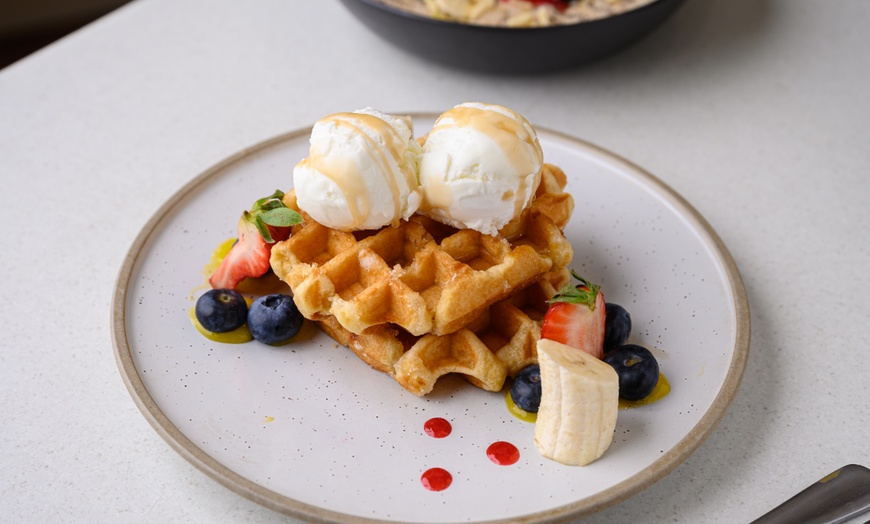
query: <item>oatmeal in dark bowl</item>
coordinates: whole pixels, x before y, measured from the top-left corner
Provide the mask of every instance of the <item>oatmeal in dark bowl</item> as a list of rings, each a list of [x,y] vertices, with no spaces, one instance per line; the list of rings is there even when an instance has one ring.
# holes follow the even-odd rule
[[[405,51],[438,64],[488,74],[530,74],[550,72],[578,66],[618,52],[638,41],[659,26],[682,4],[683,0],[521,0],[341,0],[351,13],[376,34]],[[600,3],[596,12],[587,11],[583,21],[567,22],[570,8],[594,9]],[[524,19],[530,14],[535,18],[531,21]],[[518,9],[532,7],[532,11]]]
[[[477,25],[507,27],[545,27],[555,25],[565,25],[605,18],[633,10],[653,2],[655,0],[378,0],[382,3],[408,12],[441,20]]]

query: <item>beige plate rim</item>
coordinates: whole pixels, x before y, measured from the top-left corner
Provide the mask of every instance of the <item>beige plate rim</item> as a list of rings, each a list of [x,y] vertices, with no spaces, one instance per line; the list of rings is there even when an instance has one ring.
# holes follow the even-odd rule
[[[260,142],[229,157],[208,169],[187,183],[163,204],[148,221],[134,240],[124,260],[117,277],[111,305],[111,334],[116,362],[127,389],[137,406],[156,432],[181,456],[202,472],[239,495],[280,513],[317,523],[373,524],[381,521],[341,513],[304,503],[269,490],[239,475],[208,455],[187,438],[163,413],[146,388],[135,365],[127,337],[125,305],[128,288],[137,259],[161,220],[183,199],[229,165],[276,144],[310,134],[310,127],[285,133]],[[724,417],[739,389],[749,357],[751,331],[749,305],[743,281],[733,257],[714,229],[689,202],[658,178],[639,166],[614,153],[571,135],[538,126],[539,134],[549,134],[591,150],[615,164],[620,164],[641,176],[675,204],[707,234],[725,270],[735,301],[736,337],[731,364],[722,386],[710,407],[693,429],[675,446],[646,468],[625,481],[585,499],[546,511],[514,518],[488,521],[479,524],[522,524],[558,522],[588,516],[623,501],[645,489],[671,472],[700,446],[712,433]],[[411,119],[434,119],[438,114],[409,112]]]

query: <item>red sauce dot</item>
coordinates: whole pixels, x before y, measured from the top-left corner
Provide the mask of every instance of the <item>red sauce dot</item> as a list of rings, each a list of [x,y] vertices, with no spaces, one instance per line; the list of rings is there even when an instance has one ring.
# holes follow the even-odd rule
[[[447,471],[441,468],[431,468],[423,473],[421,477],[421,484],[427,489],[431,491],[441,491],[449,487],[452,482],[452,475]]]
[[[488,447],[486,452],[489,459],[496,464],[501,465],[510,465],[514,464],[519,460],[520,454],[518,449],[512,444],[508,442],[500,441],[492,444]]]
[[[424,425],[424,430],[426,434],[434,438],[443,438],[448,436],[452,430],[452,426],[446,419],[440,418],[433,418],[426,421]]]

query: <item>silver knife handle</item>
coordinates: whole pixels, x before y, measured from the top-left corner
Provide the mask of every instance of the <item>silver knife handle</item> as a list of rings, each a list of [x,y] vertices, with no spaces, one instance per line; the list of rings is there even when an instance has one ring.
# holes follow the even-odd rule
[[[870,470],[862,466],[853,464],[844,467],[826,476],[760,518],[750,524],[834,524],[841,523],[870,511]]]

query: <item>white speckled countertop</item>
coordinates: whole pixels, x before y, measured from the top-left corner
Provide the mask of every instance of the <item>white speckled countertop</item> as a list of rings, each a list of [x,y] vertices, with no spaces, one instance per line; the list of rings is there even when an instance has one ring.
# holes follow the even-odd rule
[[[824,3],[805,0],[689,1],[654,34],[625,52],[589,66],[557,74],[506,79],[451,70],[405,54],[370,33],[335,1],[304,2],[204,0],[139,0],[0,72],[0,152],[3,294],[2,317],[7,325],[0,362],[0,522],[287,522],[291,520],[226,489],[189,464],[156,434],[130,398],[113,357],[109,318],[115,278],[133,238],[153,214],[179,188],[208,167],[255,142],[308,125],[326,114],[369,106],[388,111],[439,112],[465,100],[485,100],[513,107],[540,126],[581,137],[618,153],[649,170],[691,202],[718,232],[740,268],[751,306],[752,350],[741,390],[720,426],[701,447],[672,473],[637,495],[583,521],[591,523],[651,522],[746,523],[838,467],[850,463],[870,465],[865,436],[870,423],[870,367],[864,364],[870,281],[870,133],[866,128],[870,115],[870,6],[859,0]],[[392,64],[373,73],[375,62]]]

